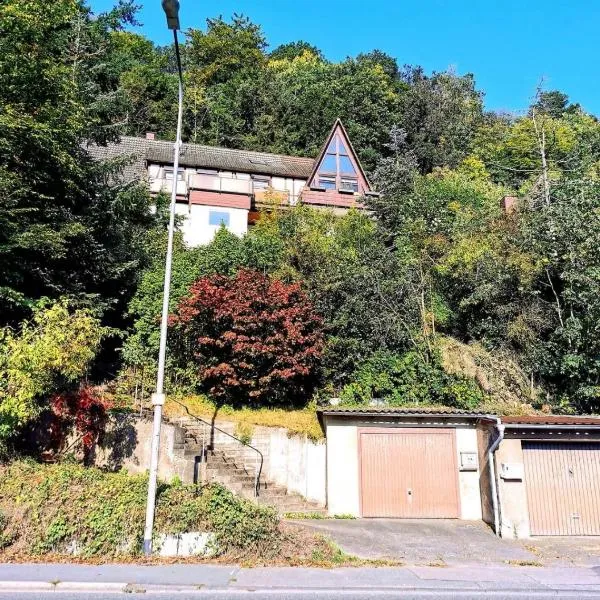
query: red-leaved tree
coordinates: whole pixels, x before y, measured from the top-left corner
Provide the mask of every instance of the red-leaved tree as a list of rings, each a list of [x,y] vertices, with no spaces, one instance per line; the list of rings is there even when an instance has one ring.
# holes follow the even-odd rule
[[[234,277],[214,276],[201,278],[191,286],[189,296],[181,301],[176,312],[170,319],[178,338],[177,351],[185,362],[192,357],[197,367],[203,388],[218,402],[237,404],[298,404],[306,401],[314,390],[324,343],[322,320],[298,284],[287,284],[258,272],[241,269]]]
[[[108,410],[112,407],[112,403],[108,400],[96,389],[90,386],[82,386],[77,390],[55,394],[50,399],[50,406],[53,417],[50,429],[51,436],[55,451],[60,454],[73,449],[81,441],[85,462],[91,453],[100,436],[103,432],[108,418]],[[66,447],[68,433],[76,434],[70,447]]]

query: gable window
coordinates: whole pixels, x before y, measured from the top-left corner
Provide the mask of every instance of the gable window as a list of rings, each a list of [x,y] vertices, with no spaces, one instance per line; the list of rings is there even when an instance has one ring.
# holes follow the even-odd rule
[[[343,178],[340,184],[340,190],[358,193],[358,183],[357,179],[353,179]]]
[[[230,216],[229,212],[225,211],[209,210],[209,225],[214,226],[220,227],[222,225],[229,228],[230,222]]]
[[[338,131],[332,138],[322,159],[318,169],[317,178],[317,183],[318,187],[328,190],[334,190],[336,189],[348,192],[358,192],[359,190],[357,170],[349,153],[345,142]]]
[[[320,176],[319,179],[319,187],[323,188],[327,190],[335,190],[336,188],[336,181],[335,177],[328,177]]]

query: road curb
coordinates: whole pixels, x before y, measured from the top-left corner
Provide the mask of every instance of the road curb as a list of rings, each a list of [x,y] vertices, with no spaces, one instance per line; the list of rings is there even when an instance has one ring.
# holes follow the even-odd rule
[[[89,582],[67,581],[48,582],[38,581],[10,581],[0,581],[0,592],[40,592],[44,591],[97,592],[106,592],[141,593],[152,592],[156,593],[165,592],[198,592],[206,588],[200,585],[160,584],[142,584],[123,582]]]

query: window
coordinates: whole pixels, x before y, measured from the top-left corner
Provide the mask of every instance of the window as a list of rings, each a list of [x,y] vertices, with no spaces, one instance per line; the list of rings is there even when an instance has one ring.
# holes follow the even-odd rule
[[[270,185],[270,178],[268,177],[253,176],[252,179],[253,190],[261,190],[268,189]]]
[[[166,180],[168,180],[172,181],[173,179],[173,172],[174,172],[173,168],[165,168],[164,171],[164,176]],[[178,169],[178,173],[177,178],[178,181],[184,181],[184,169]]]
[[[319,166],[318,173],[318,187],[333,190],[337,189],[349,192],[353,192],[357,193],[359,191],[357,170],[340,133],[336,133],[333,137]]]
[[[222,225],[229,228],[230,222],[230,215],[228,211],[223,211],[209,210],[209,225],[214,226],[220,227]]]
[[[320,177],[319,180],[319,187],[329,190],[335,190],[336,188],[336,183],[335,178],[330,178]]]
[[[340,155],[340,172],[343,174],[356,175],[355,169],[350,159],[347,155]]]
[[[340,185],[340,190],[349,191],[351,191],[357,193],[358,191],[358,181],[355,179],[342,179]]]

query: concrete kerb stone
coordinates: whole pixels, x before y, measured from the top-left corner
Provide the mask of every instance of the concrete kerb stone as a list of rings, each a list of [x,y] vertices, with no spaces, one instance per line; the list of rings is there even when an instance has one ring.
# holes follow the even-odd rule
[[[80,581],[52,582],[28,581],[0,581],[0,592],[46,592],[53,591],[57,592],[108,593],[186,593],[195,592],[205,589],[204,584],[192,585],[166,584],[153,584],[118,582],[84,582]],[[216,590],[225,588],[210,588],[205,588]]]
[[[45,581],[40,578],[49,576],[41,564],[42,573],[35,574],[22,572],[20,581],[15,571],[12,580],[0,576],[0,589],[4,592],[46,592],[50,591],[81,592],[196,593],[236,591],[296,591],[303,590],[312,592],[338,590],[351,591],[427,590],[452,591],[503,591],[507,593],[529,590],[535,595],[554,591],[566,594],[573,592],[594,593],[594,597],[600,598],[600,578],[593,569],[581,568],[509,567],[484,567],[478,564],[459,567],[368,567],[327,569],[286,567],[266,568],[213,567],[208,565],[175,565],[164,567],[138,567],[134,565],[102,566],[82,569],[65,565],[62,573],[56,573],[56,580]],[[111,581],[111,576],[124,576],[130,581]],[[18,565],[1,565],[7,576],[6,567],[18,567]]]

